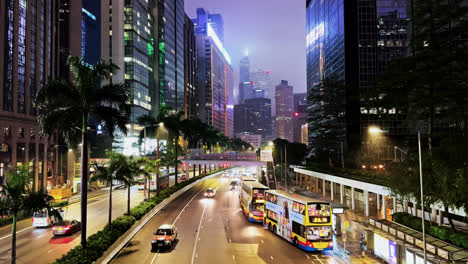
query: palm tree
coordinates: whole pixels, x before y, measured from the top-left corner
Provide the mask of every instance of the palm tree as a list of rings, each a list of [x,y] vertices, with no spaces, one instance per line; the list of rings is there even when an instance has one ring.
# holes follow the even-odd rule
[[[65,140],[70,146],[75,146],[81,134],[81,246],[86,249],[87,205],[88,167],[88,137],[87,132],[90,118],[102,122],[110,135],[114,134],[116,128],[126,135],[127,129],[125,125],[129,122],[129,117],[131,109],[131,98],[129,89],[120,83],[116,84],[111,82],[100,86],[103,81],[109,80],[111,75],[119,68],[114,64],[102,61],[91,67],[86,66],[80,57],[68,57],[68,63],[74,76],[73,81],[59,79],[51,81],[40,90],[37,96],[37,102],[39,110],[38,120],[41,128],[41,135],[53,133],[58,129]]]
[[[160,160],[151,160],[147,158],[143,157],[135,160],[136,166],[140,168],[140,170],[136,171],[136,173],[144,176],[145,186],[145,191],[146,189],[146,185],[148,182],[148,193],[147,191],[148,197],[147,196],[148,201],[150,198],[150,194],[151,186],[150,188],[151,177],[152,173],[153,173],[158,169]]]
[[[12,226],[12,240],[11,263],[16,263],[16,231],[17,217],[20,212],[28,213],[38,211],[46,208],[50,211],[50,202],[54,199],[45,192],[46,191],[41,190],[35,193],[30,186],[31,177],[27,166],[20,166],[9,171],[7,174],[5,183],[1,185],[2,189],[0,199],[0,211],[5,212],[13,217]]]
[[[111,227],[112,217],[112,198],[113,184],[113,180],[115,180],[115,174],[113,170],[112,170],[114,167],[112,163],[113,161],[113,156],[114,154],[115,153],[112,152],[108,153],[110,160],[108,164],[96,162],[96,161],[91,163],[91,167],[94,168],[94,174],[91,180],[98,180],[105,181],[110,185],[109,196],[109,202],[108,223],[109,227]]]

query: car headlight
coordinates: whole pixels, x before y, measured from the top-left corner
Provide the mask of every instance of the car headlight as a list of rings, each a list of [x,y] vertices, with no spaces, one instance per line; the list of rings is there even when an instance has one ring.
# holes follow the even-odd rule
[[[152,240],[152,243],[156,243],[158,241]]]
[[[169,240],[165,240],[165,244],[169,244],[170,241]]]

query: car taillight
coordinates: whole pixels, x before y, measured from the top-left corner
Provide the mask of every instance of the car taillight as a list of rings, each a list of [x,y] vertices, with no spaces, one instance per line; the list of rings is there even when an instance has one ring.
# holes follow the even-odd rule
[[[58,228],[55,226],[53,226],[52,229],[55,230]]]
[[[331,241],[328,243],[328,247],[333,247],[333,241]]]
[[[69,230],[70,228],[70,226],[66,226],[62,228],[65,230]]]
[[[32,218],[32,223],[34,223],[34,218]]]

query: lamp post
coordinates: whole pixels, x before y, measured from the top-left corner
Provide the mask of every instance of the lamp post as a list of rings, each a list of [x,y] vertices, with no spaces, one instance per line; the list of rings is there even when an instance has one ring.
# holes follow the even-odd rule
[[[146,151],[146,128],[149,127],[156,127],[156,144],[157,142],[156,151],[156,159],[159,160],[160,158],[160,127],[164,127],[164,123],[160,122],[159,124],[146,126],[143,128],[144,136],[144,140],[143,155],[145,155]],[[160,192],[159,191],[159,172],[160,174],[159,162],[157,163],[156,176],[156,184],[155,182],[156,188],[156,193]],[[150,194],[151,185],[149,183],[148,186],[148,193]]]
[[[422,218],[422,222],[423,242],[423,246],[424,264],[428,263],[426,261],[426,251],[425,232],[425,222],[424,208],[424,204],[423,187],[422,168],[422,161],[420,136],[420,132],[418,129],[418,148],[419,164],[420,184],[421,200]]]

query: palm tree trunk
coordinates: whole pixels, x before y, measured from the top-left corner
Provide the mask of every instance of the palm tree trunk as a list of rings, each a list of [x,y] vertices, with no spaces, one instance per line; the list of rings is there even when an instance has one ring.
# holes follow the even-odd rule
[[[447,217],[449,221],[451,228],[454,233],[456,233],[456,229],[454,225],[450,214],[447,206],[444,206],[444,210]],[[443,217],[442,219],[442,224],[443,222]]]
[[[84,114],[83,117],[82,138],[81,161],[81,220],[81,244],[83,249],[86,248],[87,218],[87,198],[88,176],[88,150],[87,127],[87,114]]]
[[[156,195],[158,195],[160,190],[159,176],[160,172],[160,160],[157,164],[156,177]],[[159,133],[157,136],[157,160],[161,159],[160,158],[160,154],[159,137]]]
[[[127,207],[127,215],[130,215],[130,189],[131,185],[129,183],[128,188],[128,192]]]
[[[178,163],[177,165],[178,159],[178,137],[176,136],[174,147],[175,147],[175,185],[178,185]]]
[[[16,220],[17,216],[15,212],[13,215],[12,228],[12,242],[11,259],[11,263],[14,264],[16,263]]]
[[[108,223],[108,224],[111,229],[112,215],[112,192],[113,182],[111,178],[110,182],[110,186],[109,199],[109,206]]]

